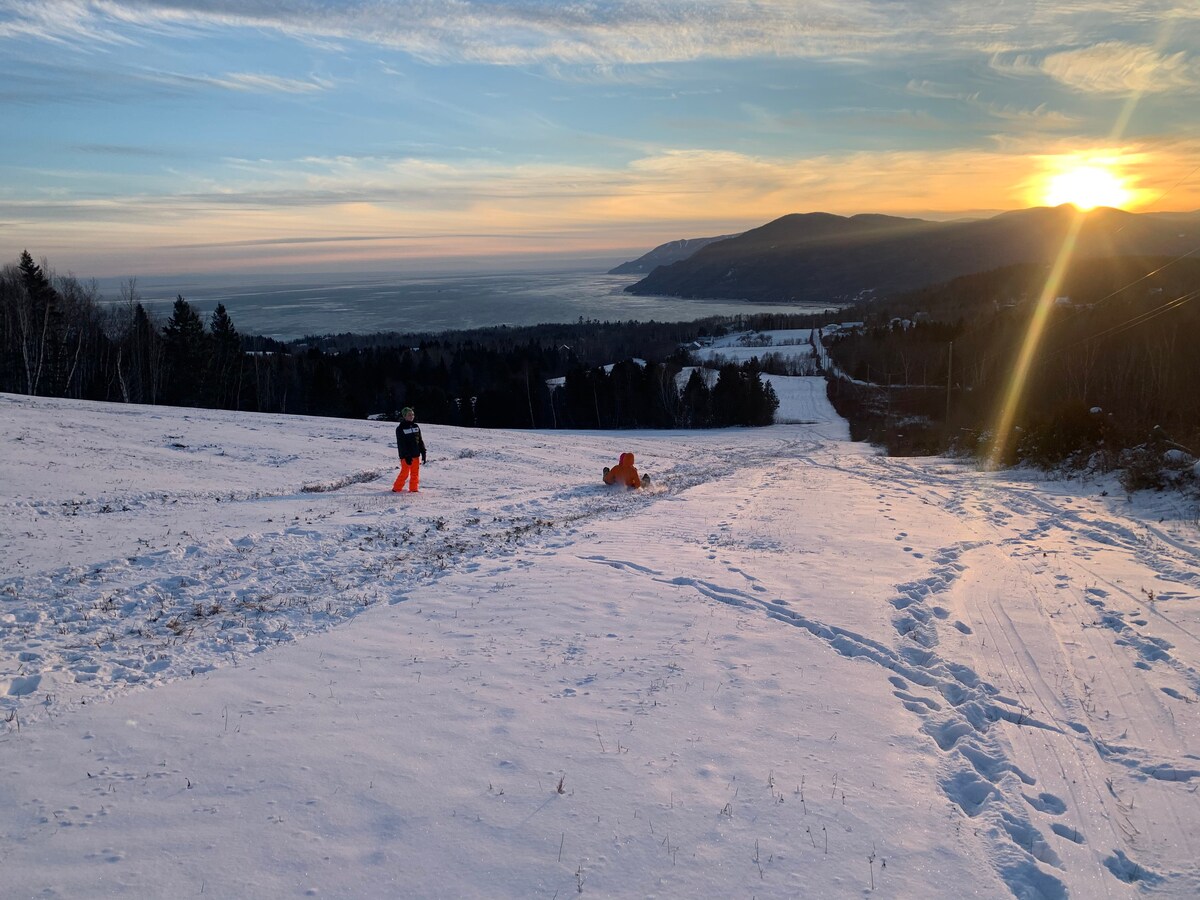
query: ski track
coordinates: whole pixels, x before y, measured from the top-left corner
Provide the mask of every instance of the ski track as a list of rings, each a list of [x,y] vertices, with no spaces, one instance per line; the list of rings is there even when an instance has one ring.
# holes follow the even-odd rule
[[[1174,838],[1182,841],[1184,857],[1196,858],[1197,848],[1177,808],[1194,801],[1200,761],[1178,744],[1172,702],[1193,703],[1200,690],[1196,669],[1186,661],[1200,658],[1191,624],[1180,624],[1148,591],[1113,582],[1103,574],[1116,556],[1133,560],[1164,583],[1188,585],[1196,581],[1196,550],[1153,526],[1127,525],[1056,505],[1045,496],[1017,486],[966,487],[961,482],[938,494],[942,506],[967,521],[981,523],[976,532],[991,538],[978,552],[1004,554],[1018,574],[1001,588],[1027,591],[1037,615],[1031,622],[1014,622],[1006,596],[995,586],[972,585],[965,606],[972,610],[980,637],[1001,648],[1004,681],[1020,694],[1026,706],[1071,740],[1033,739],[1024,727],[1017,734],[1024,757],[1045,762],[1037,767],[1043,782],[1055,776],[1077,808],[1105,832],[1090,839],[1116,845],[1103,864],[1117,879],[1152,884],[1161,877],[1133,857],[1151,849],[1138,825],[1132,793],[1149,789],[1170,794],[1163,807],[1175,815]],[[1047,680],[1047,653],[1033,654],[1028,642],[1048,627],[1057,648],[1054,681]],[[1052,823],[1052,832],[1077,844],[1089,839],[1076,825]],[[1177,655],[1171,641],[1140,630],[1152,622],[1187,646]],[[1096,769],[1112,773],[1102,784],[1076,784]],[[1103,664],[1114,656],[1106,642],[1121,649],[1128,665],[1116,667]],[[1156,688],[1140,672],[1152,672],[1179,685]],[[1176,758],[1165,758],[1142,747],[1176,749]],[[1168,591],[1170,601],[1195,598],[1186,591]],[[1041,811],[1047,794],[1025,799]],[[1117,740],[1108,735],[1117,721],[1126,727]],[[1071,813],[1069,805],[1055,804],[1056,817]],[[1130,739],[1130,727],[1144,731]],[[1083,648],[1072,638],[1084,635]],[[995,560],[984,571],[999,569]],[[1105,765],[1087,765],[1096,758]],[[1038,589],[1049,580],[1049,590]]]
[[[670,539],[693,544],[730,579],[652,569],[637,560],[635,547],[620,556],[571,549],[580,559],[764,615],[843,656],[872,663],[939,754],[940,789],[985,840],[991,867],[1016,896],[1068,897],[1064,877],[1070,854],[1095,846],[1113,880],[1096,891],[1118,897],[1133,880],[1150,889],[1166,875],[1149,869],[1131,791],[1149,786],[1172,794],[1171,804],[1194,803],[1200,760],[1186,753],[1164,758],[1142,749],[1175,745],[1170,727],[1143,735],[1112,734],[1111,722],[1166,722],[1173,704],[1196,702],[1200,675],[1186,660],[1200,658],[1189,624],[1172,612],[1200,595],[1195,549],[1160,528],[1125,524],[1060,505],[1021,486],[973,479],[960,467],[830,452],[820,441],[781,438],[775,446],[707,452],[657,471],[650,490],[624,496],[590,484],[532,497],[520,487],[499,487],[486,509],[459,501],[396,526],[397,500],[379,480],[390,470],[356,472],[288,492],[242,491],[174,498],[151,490],[80,501],[24,504],[37,517],[102,516],[175,503],[312,504],[272,531],[190,541],[173,548],[0,580],[0,671],[0,705],[10,730],[79,703],[103,702],[122,690],[190,676],[336,625],[377,604],[403,602],[413,589],[452,571],[479,571],[496,579],[523,566],[524,552],[553,553],[576,547],[598,521],[636,516],[648,504],[677,502],[684,493],[738,472],[742,482],[726,516],[697,534],[682,526]],[[976,539],[933,548],[903,547],[926,571],[921,577],[891,586],[887,597],[893,634],[881,641],[843,622],[820,620],[763,585],[753,570],[754,556],[792,551],[744,524],[770,507],[772,485],[810,468],[831,468],[877,488],[881,514],[889,519],[894,497],[916,500],[964,523]],[[1124,555],[1158,576],[1154,593],[1108,580],[1102,561],[1107,554]],[[1022,590],[1041,614],[1032,623],[1015,619],[1001,589]],[[985,571],[1007,571],[1005,585],[980,585],[973,577],[973,559],[992,556]],[[1051,673],[1036,664],[1031,640],[1053,640],[1057,659]],[[1130,663],[1124,671],[1106,669],[1103,641],[1118,646]],[[1112,774],[1103,783],[1071,777],[1097,767]],[[1190,835],[1179,834],[1192,858],[1200,854]],[[1174,682],[1154,690],[1147,671]],[[1000,668],[980,673],[977,661],[987,658]],[[1089,647],[1062,637],[1085,634]]]

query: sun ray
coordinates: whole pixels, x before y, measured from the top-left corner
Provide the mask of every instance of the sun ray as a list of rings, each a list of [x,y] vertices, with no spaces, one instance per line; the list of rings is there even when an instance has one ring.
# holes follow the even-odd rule
[[[997,417],[987,461],[989,469],[997,469],[1002,465],[1012,439],[1013,426],[1022,403],[1029,372],[1040,345],[1048,317],[1061,286],[1087,213],[1078,210],[1073,216],[1059,252],[1039,296],[1019,353],[1011,373]]]

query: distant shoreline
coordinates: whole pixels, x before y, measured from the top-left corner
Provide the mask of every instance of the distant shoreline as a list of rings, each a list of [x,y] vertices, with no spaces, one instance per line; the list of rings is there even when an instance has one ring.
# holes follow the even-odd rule
[[[633,295],[624,291],[638,276],[612,275],[600,269],[558,271],[403,275],[311,275],[246,277],[226,276],[134,279],[138,301],[159,315],[181,294],[204,318],[223,303],[239,332],[284,340],[343,333],[418,332],[438,333],[492,327],[571,323],[581,320],[687,322],[709,317],[770,312],[815,312],[840,305],[827,304],[698,299]],[[98,279],[106,304],[120,303],[130,280]]]

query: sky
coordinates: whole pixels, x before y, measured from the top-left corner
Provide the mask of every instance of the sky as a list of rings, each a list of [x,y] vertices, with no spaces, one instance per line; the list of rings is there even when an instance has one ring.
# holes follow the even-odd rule
[[[1200,6],[1166,0],[1015,0],[985,4],[964,0],[636,0],[568,3],[543,0],[0,0],[0,109],[7,127],[0,149],[0,260],[13,263],[23,248],[61,272],[97,277],[219,272],[404,271],[422,265],[516,265],[550,257],[619,262],[668,240],[733,233],[793,212],[880,213],[943,218],[1070,202],[1157,211],[1199,209]]]
[[[394,424],[0,395],[0,546],[0,840],[5,896],[20,897],[628,898],[667,897],[1178,898],[1200,895],[1200,538],[1195,497],[1173,490],[1125,496],[1111,474],[1058,479],[1019,470],[984,472],[964,460],[888,457],[848,439],[848,427],[829,406],[823,377],[776,379],[782,425],[678,432],[516,432],[423,425],[428,454],[418,494],[393,494]],[[628,450],[652,485],[638,492],[603,486],[600,471]]]

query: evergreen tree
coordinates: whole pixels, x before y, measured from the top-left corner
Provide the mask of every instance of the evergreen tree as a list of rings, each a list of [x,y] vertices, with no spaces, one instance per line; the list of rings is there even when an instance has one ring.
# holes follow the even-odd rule
[[[684,412],[684,423],[686,427],[697,428],[705,428],[711,426],[712,418],[711,393],[704,376],[705,369],[695,368],[690,375],[683,392],[682,401]]]
[[[210,351],[209,341],[200,316],[181,295],[177,295],[172,314],[163,330],[165,363],[167,375],[163,392],[163,400],[168,404],[184,406],[196,406],[204,394],[204,386]]]
[[[747,398],[746,375],[734,364],[728,363],[720,367],[717,380],[712,390],[712,424],[718,427],[725,427],[740,424],[741,410]]]
[[[209,404],[218,408],[236,409],[240,407],[240,397],[243,371],[241,344],[241,338],[223,304],[219,303],[210,318],[210,338],[211,348],[210,371],[207,383],[210,391]]]
[[[60,364],[62,323],[61,306],[57,293],[40,266],[36,264],[25,249],[21,254],[18,270],[24,296],[18,306],[17,321],[23,365],[25,372],[25,393],[35,395],[46,390],[47,382],[52,381]]]

